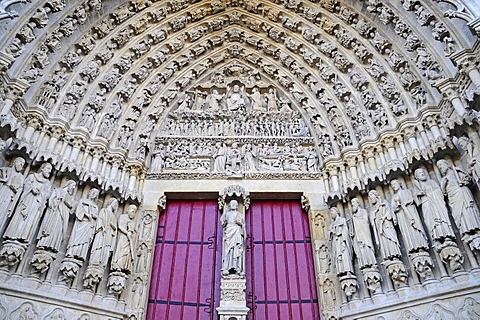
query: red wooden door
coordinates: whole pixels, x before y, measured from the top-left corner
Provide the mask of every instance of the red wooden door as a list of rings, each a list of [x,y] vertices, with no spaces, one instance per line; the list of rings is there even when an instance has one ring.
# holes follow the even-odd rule
[[[147,312],[147,320],[173,320],[190,319],[209,320],[218,318],[215,308],[219,306],[219,296],[221,256],[221,236],[220,215],[217,208],[217,202],[213,200],[175,201],[167,201],[166,211],[161,215],[159,222]]]
[[[307,214],[302,211],[299,201],[253,201],[246,215],[247,247],[246,267],[247,273],[247,305],[251,310],[249,314],[249,320],[285,320],[289,319],[302,320],[312,320],[320,318],[315,281],[313,255]]]

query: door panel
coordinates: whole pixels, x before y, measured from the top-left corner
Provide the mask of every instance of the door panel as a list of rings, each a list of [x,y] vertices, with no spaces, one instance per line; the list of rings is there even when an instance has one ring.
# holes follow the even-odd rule
[[[299,201],[253,201],[246,215],[247,247],[246,267],[247,271],[247,297],[248,305],[251,309],[249,320],[272,320],[285,319],[306,320],[319,319],[318,299],[316,290],[313,259],[313,255],[307,214],[302,211]]]
[[[219,297],[221,254],[217,249],[221,247],[217,240],[221,234],[221,227],[219,223],[220,214],[217,209],[217,202],[213,200],[177,201],[168,201],[166,211],[160,216],[156,243],[147,313],[147,320],[168,319],[191,319],[208,320],[217,318],[215,309],[219,304]]]

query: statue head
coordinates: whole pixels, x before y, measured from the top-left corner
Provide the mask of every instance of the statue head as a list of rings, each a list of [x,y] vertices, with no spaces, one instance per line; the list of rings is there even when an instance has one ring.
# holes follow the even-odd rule
[[[368,194],[370,202],[373,204],[376,204],[378,202],[379,198],[378,192],[375,190],[370,190]]]
[[[53,167],[50,163],[46,162],[42,164],[39,170],[45,178],[49,178]]]
[[[339,216],[339,209],[336,207],[331,207],[330,209],[330,213],[333,221],[334,220]]]
[[[238,208],[238,202],[235,200],[231,200],[229,206],[230,206],[230,210],[237,210]]]
[[[235,84],[233,87],[233,92],[238,92],[239,90],[239,85]]]
[[[22,157],[18,157],[14,159],[13,164],[16,171],[19,172],[22,170],[25,164],[25,159]]]
[[[439,160],[438,160],[436,164],[442,175],[445,175],[451,167],[450,163],[446,160],[443,159]]]
[[[95,199],[99,194],[99,190],[95,188],[94,188],[90,189],[90,190],[88,194],[88,198],[91,199]]]
[[[137,206],[133,204],[132,204],[128,206],[127,210],[126,214],[127,213],[129,218],[132,219],[134,218],[137,210]]]
[[[360,205],[360,203],[358,199],[357,198],[353,198],[351,201],[352,207],[353,212],[355,212],[359,209]]]
[[[74,193],[76,186],[76,182],[73,180],[69,180],[65,183],[64,188],[65,189],[67,190],[68,194],[72,195]]]
[[[426,171],[422,168],[417,168],[414,172],[414,176],[416,180],[421,181],[425,181],[427,180],[427,176]]]
[[[115,198],[111,198],[107,203],[107,207],[111,207],[114,212],[118,209],[118,200]]]
[[[400,180],[394,179],[390,182],[390,184],[391,186],[394,191],[397,191],[401,189],[401,185],[399,181]]]

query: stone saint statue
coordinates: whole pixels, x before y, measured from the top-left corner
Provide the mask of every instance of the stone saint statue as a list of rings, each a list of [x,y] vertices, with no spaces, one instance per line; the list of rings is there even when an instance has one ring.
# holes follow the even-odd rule
[[[414,204],[414,197],[410,190],[406,189],[403,189],[399,181],[395,179],[390,182],[390,184],[393,190],[393,195],[391,205],[396,215],[399,228],[403,238],[405,248],[409,252],[415,252],[423,249],[428,250],[429,246],[427,240],[418,212]]]
[[[357,257],[360,268],[371,267],[377,265],[370,227],[368,213],[364,208],[360,207],[360,203],[358,199],[354,198],[351,201],[353,214],[352,219],[352,231],[351,233],[354,239],[354,247]]]
[[[243,88],[240,88],[239,85],[234,85],[232,89],[228,87],[227,88],[227,92],[230,92],[229,93],[226,99],[226,105],[228,110],[231,111],[235,111],[241,109],[245,106],[245,101],[243,92]]]
[[[368,195],[372,208],[369,219],[372,226],[373,227],[375,242],[379,244],[381,255],[384,260],[392,259],[401,257],[401,254],[399,242],[395,228],[397,221],[395,216],[386,202],[382,200],[376,190],[371,190]]]
[[[95,200],[99,193],[98,189],[92,188],[88,193],[87,197],[80,200],[76,208],[75,215],[76,218],[67,247],[66,256],[72,258],[76,258],[85,261],[86,259],[88,250],[93,239],[95,228],[95,222],[98,216],[98,207],[95,202]]]
[[[230,210],[223,213],[221,217],[221,221],[223,228],[223,254],[222,271],[223,275],[235,274],[240,275],[244,275],[244,269],[245,223],[243,216],[238,210],[238,202],[235,200],[231,200],[229,205]]]
[[[465,241],[469,244],[472,249],[480,250],[480,244],[478,240],[472,243],[473,240],[478,239],[477,233],[480,231],[480,214],[473,195],[468,186],[469,178],[466,174],[459,169],[455,167],[450,163],[443,159],[436,162],[442,176],[441,189],[447,196],[449,204],[451,208],[452,215],[457,226]]]
[[[11,216],[16,203],[21,193],[23,187],[24,177],[22,173],[23,168],[25,164],[25,160],[21,156],[14,159],[12,167],[4,167],[0,168],[0,233],[3,229],[7,218]]]
[[[117,242],[115,250],[113,256],[112,260],[111,269],[126,272],[128,275],[132,270],[133,265],[134,249],[134,239],[135,229],[133,221],[137,210],[137,206],[132,204],[133,205],[128,206],[127,211],[118,218],[118,225]]]
[[[68,180],[63,187],[54,190],[48,202],[48,206],[37,237],[38,241],[37,248],[48,249],[54,252],[58,252],[63,241],[63,238],[67,231],[69,218],[73,207],[74,195],[76,187],[76,182],[72,180]]]
[[[51,185],[49,179],[51,172],[53,168],[51,164],[46,162],[42,164],[38,172],[30,175],[25,180],[23,192],[12,218],[5,232],[4,237],[6,239],[17,240],[24,243],[29,243],[33,236],[37,228],[46,205],[46,203],[51,191]]]
[[[337,273],[340,276],[346,274],[353,274],[354,272],[352,260],[353,258],[353,252],[346,219],[340,216],[338,208],[332,207],[330,210],[332,222],[330,224],[328,232],[331,240],[332,248],[333,258]]]
[[[421,168],[417,168],[414,173],[415,178],[414,185],[414,193],[417,199],[417,203],[421,207],[425,222],[429,231],[430,235],[433,240],[455,239],[454,231],[453,231],[448,214],[447,208],[444,200],[444,196],[439,184],[435,181],[429,178],[425,170]]]
[[[93,241],[89,263],[89,265],[101,266],[105,266],[107,263],[114,246],[117,230],[117,221],[115,213],[118,208],[118,201],[115,197],[108,201],[106,207],[100,210],[95,229],[95,236]]]

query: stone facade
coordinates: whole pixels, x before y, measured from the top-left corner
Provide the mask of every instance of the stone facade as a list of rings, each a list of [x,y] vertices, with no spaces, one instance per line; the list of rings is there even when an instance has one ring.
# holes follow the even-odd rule
[[[143,319],[145,315],[158,216],[164,210],[168,195],[203,194],[218,197],[228,223],[232,211],[239,222],[249,204],[249,196],[298,198],[309,215],[317,285],[322,319],[477,319],[480,315],[479,263],[480,239],[479,185],[480,125],[480,6],[473,1],[350,0],[288,1],[227,0],[197,1],[170,0],[12,1],[0,2],[0,246],[0,319]],[[218,311],[224,319],[248,319],[244,295],[245,277],[240,256],[223,251],[222,301]]]

